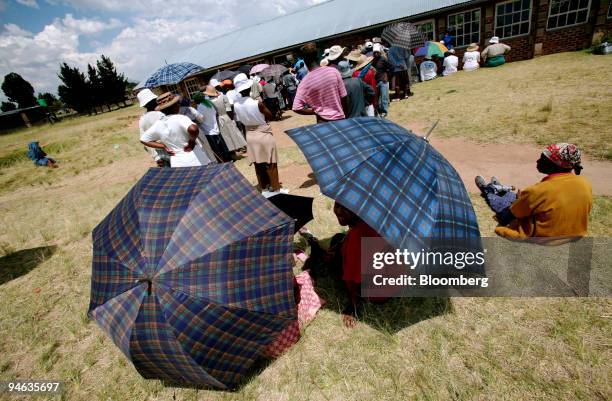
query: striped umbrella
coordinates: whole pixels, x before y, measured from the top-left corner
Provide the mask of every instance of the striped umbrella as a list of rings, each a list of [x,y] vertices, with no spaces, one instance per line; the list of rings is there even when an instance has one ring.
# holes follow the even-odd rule
[[[260,72],[270,66],[267,64],[258,64],[254,66],[253,66],[250,71],[250,75],[256,74]]]
[[[147,88],[154,88],[163,85],[171,85],[176,84],[183,80],[186,77],[199,71],[203,70],[203,67],[187,62],[183,62],[181,63],[175,63],[167,65],[159,69],[147,79],[142,87]]]
[[[468,194],[459,175],[449,162],[426,141],[403,128],[387,120],[370,117],[359,117],[292,129],[287,132],[304,153],[316,177],[322,193],[336,200],[357,215],[395,247],[403,248],[416,243],[426,248],[435,242],[462,240],[468,242],[479,240],[480,235],[475,213]]]
[[[281,76],[284,72],[288,70],[285,66],[278,64],[274,64],[267,67],[261,71],[261,75],[264,77],[273,76]]]
[[[93,231],[93,262],[89,314],[110,337],[143,377],[181,385],[210,386],[222,389],[235,388],[255,361],[268,353],[268,348],[283,330],[297,320],[293,288],[292,260],[294,221],[258,193],[230,162],[211,166],[162,169],[152,167]]]
[[[448,51],[448,48],[443,44],[439,42],[431,41],[427,41],[424,46],[419,48],[415,53],[415,56],[432,57],[430,56],[436,55],[439,57],[444,57],[444,53]]]
[[[412,24],[407,22],[399,22],[387,26],[383,31],[381,37],[392,46],[401,47],[407,49],[413,49],[424,45],[426,38],[423,32],[419,28]]]

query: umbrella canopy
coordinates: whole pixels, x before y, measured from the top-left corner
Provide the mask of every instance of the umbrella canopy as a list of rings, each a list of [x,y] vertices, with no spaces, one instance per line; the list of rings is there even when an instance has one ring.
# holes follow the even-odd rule
[[[293,290],[292,257],[293,221],[262,197],[229,162],[212,166],[163,169],[151,168],[99,225],[93,230],[93,256],[91,296],[89,314],[112,339],[143,377],[171,383],[215,387],[223,389],[235,387],[255,360],[262,356],[281,331],[296,320],[296,308]]]
[[[284,72],[288,70],[285,66],[278,64],[274,64],[267,67],[261,71],[261,75],[265,77],[270,76],[281,76]]]
[[[239,67],[238,67],[237,71],[240,73],[245,73],[243,74],[249,75],[251,70],[252,66],[247,64],[248,65],[243,65]]]
[[[236,71],[228,70],[224,70],[218,72],[210,78],[215,79],[221,82],[221,81],[229,79],[232,79],[240,72]]]
[[[387,120],[370,117],[359,117],[292,129],[287,132],[304,153],[317,179],[322,193],[336,200],[356,214],[395,247],[406,248],[408,244],[418,243],[427,246],[433,241],[480,238],[479,230],[475,214],[468,194],[458,174],[448,161],[426,141],[403,128]]]
[[[444,53],[448,51],[447,47],[441,43],[432,41],[427,41],[424,46],[419,48],[415,53],[415,56],[424,56],[424,57],[436,55],[439,57],[444,57]]]
[[[398,46],[407,49],[411,49],[423,46],[426,40],[426,36],[419,28],[412,24],[407,22],[401,22],[389,25],[383,30],[381,37],[392,46]]]
[[[250,71],[250,75],[256,74],[260,72],[270,66],[267,64],[258,64],[254,66],[253,66]]]
[[[286,194],[281,193],[270,197],[267,199],[286,214],[295,220],[295,232],[296,232],[307,223],[313,219],[312,208],[313,198]]]
[[[143,85],[144,88],[154,88],[163,85],[170,85],[178,83],[188,76],[199,71],[203,70],[203,67],[187,62],[183,62],[166,65],[159,69],[148,78]]]

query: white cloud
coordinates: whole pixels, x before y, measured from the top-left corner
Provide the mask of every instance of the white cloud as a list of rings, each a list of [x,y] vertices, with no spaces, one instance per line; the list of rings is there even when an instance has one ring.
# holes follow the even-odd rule
[[[121,26],[121,22],[118,19],[112,18],[107,22],[105,22],[93,19],[78,19],[74,18],[72,14],[66,14],[62,21],[63,25],[75,32],[79,34],[92,34],[100,32],[105,30],[117,28],[117,27]]]
[[[27,7],[38,9],[39,9],[39,6],[36,0],[16,0],[17,2],[18,3]]]

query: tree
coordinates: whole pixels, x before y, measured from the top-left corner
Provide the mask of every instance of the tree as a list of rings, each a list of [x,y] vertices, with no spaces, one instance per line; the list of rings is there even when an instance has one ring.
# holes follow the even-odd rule
[[[1,88],[8,99],[12,102],[16,102],[19,108],[24,108],[34,106],[37,104],[34,95],[34,90],[31,84],[20,76],[19,74],[13,72],[5,75]]]
[[[70,107],[79,112],[87,112],[91,114],[92,105],[88,86],[85,76],[78,68],[69,66],[65,63],[62,63],[58,76],[63,83],[63,84],[58,87],[58,93],[61,100]]]
[[[117,104],[122,101],[125,106],[126,92],[128,82],[123,74],[118,74],[114,65],[108,57],[101,55],[101,59],[97,61],[97,69],[102,85],[102,97],[107,104]]]
[[[56,96],[48,92],[42,93],[38,92],[37,99],[42,99],[46,102],[49,107],[51,107],[58,102],[58,100]]]
[[[0,106],[0,110],[3,112],[5,112],[18,109],[16,108],[18,107],[14,104],[15,103],[2,101],[1,105]]]
[[[88,83],[90,97],[90,101],[95,110],[96,106],[100,106],[106,102],[102,95],[103,91],[103,87],[101,79],[99,74],[95,67],[89,64],[88,65]],[[111,110],[109,105],[107,103],[108,110]]]

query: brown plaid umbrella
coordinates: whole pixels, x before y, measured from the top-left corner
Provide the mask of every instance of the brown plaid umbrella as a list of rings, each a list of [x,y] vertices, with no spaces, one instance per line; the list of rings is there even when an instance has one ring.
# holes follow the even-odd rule
[[[274,64],[267,67],[261,71],[261,75],[265,77],[268,76],[281,76],[288,69],[284,66],[279,64]]]
[[[423,32],[413,24],[406,22],[400,22],[387,26],[383,31],[382,38],[392,46],[396,46],[407,49],[412,49],[424,46],[426,38]]]

